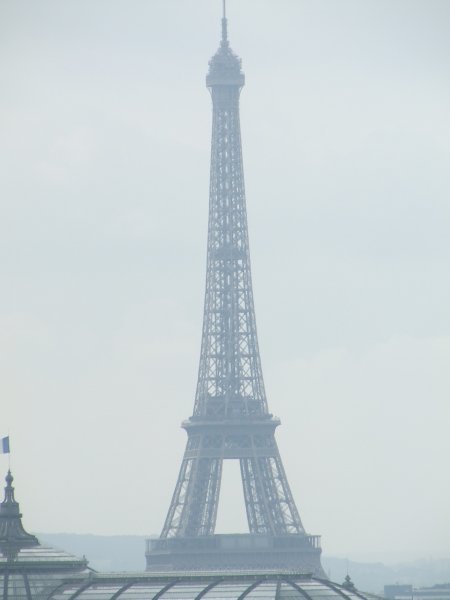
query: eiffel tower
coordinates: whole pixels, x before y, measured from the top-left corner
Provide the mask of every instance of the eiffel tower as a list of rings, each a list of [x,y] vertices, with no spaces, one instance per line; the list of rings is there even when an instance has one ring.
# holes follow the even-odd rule
[[[245,82],[240,60],[229,46],[224,0],[220,48],[210,61],[206,84],[212,96],[213,112],[206,285],[200,363],[193,415],[182,424],[188,435],[187,445],[173,496],[160,538],[147,541],[147,570],[203,570],[281,568],[300,570],[324,576],[320,561],[320,537],[306,534],[290,490],[274,435],[280,421],[269,412],[264,385],[257,336],[251,276],[239,113],[239,97]],[[215,533],[223,460],[239,460],[249,530],[249,534],[219,535]]]

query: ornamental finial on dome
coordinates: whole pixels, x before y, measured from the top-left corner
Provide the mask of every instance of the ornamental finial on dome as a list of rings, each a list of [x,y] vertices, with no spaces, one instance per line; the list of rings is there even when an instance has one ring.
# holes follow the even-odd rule
[[[20,512],[19,505],[14,496],[14,489],[12,485],[14,479],[9,469],[5,479],[6,483],[4,499],[0,506],[0,552],[9,560],[14,560],[20,549],[39,545],[38,539],[24,530],[22,523],[22,515]]]
[[[344,583],[342,585],[343,588],[350,591],[356,591],[356,587],[352,580],[351,579],[350,575],[347,573]]]
[[[17,508],[17,513],[19,504],[15,501],[14,494],[14,488],[12,485],[14,478],[10,470],[9,469],[5,479],[6,483],[6,487],[4,489],[4,499],[0,507],[9,507],[11,510],[11,507]]]

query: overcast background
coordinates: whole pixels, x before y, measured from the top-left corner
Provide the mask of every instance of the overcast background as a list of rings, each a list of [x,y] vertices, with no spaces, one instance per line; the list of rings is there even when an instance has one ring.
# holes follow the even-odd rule
[[[255,297],[262,359],[271,410],[283,420],[277,439],[295,498],[308,533],[322,534],[324,553],[359,559],[389,560],[450,556],[450,280],[450,174],[450,1],[444,0],[229,0],[229,30],[232,47],[242,58],[247,82],[240,101]],[[0,0],[0,282],[0,437],[10,432],[15,483],[27,527],[34,531],[148,534],[160,532],[177,477],[186,437],[178,424],[192,413],[199,353],[206,252],[211,105],[204,83],[208,60],[219,44],[220,0]],[[227,463],[217,532],[244,531],[244,511],[234,463]],[[0,457],[0,472],[7,470],[7,457]]]

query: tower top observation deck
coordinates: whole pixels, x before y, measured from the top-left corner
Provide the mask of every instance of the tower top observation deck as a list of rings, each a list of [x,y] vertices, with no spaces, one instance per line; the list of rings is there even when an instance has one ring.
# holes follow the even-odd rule
[[[225,10],[225,1],[222,20],[222,36],[219,48],[209,62],[209,71],[206,78],[206,84],[208,88],[212,88],[216,86],[235,86],[242,88],[245,83],[245,77],[241,69],[241,59],[234,53],[230,47],[228,39],[228,23]]]

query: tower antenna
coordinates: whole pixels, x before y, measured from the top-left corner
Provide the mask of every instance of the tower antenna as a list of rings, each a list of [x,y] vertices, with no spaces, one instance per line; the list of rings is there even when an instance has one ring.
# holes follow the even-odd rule
[[[222,27],[222,44],[227,44],[228,42],[227,28],[226,7],[226,0],[223,0],[223,6]]]

